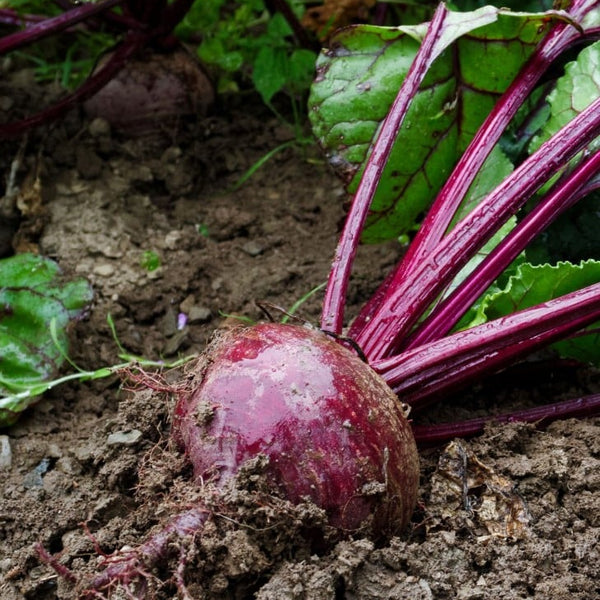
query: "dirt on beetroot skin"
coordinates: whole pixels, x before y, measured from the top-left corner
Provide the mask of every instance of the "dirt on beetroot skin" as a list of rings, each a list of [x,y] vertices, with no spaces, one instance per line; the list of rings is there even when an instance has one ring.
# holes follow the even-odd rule
[[[323,524],[324,516],[310,504],[294,507],[265,493],[251,465],[222,497],[189,484],[189,465],[168,439],[174,394],[135,388],[137,382],[116,377],[92,383],[63,385],[50,392],[13,427],[0,432],[3,448],[0,482],[0,599],[73,600],[111,553],[138,545],[179,510],[202,502],[212,514],[202,534],[178,544],[185,550],[185,582],[191,599],[338,599],[521,598],[600,599],[600,419],[568,420],[539,431],[526,425],[490,426],[482,437],[463,443],[464,451],[484,465],[485,479],[455,497],[437,468],[444,449],[422,452],[422,482],[418,509],[407,532],[379,548],[367,537],[342,541],[329,550],[313,546],[305,532]],[[35,249],[56,259],[67,272],[88,276],[97,294],[90,315],[72,331],[72,357],[82,369],[119,363],[118,350],[105,318],[112,315],[120,343],[132,354],[168,359],[201,352],[214,329],[230,324],[233,314],[261,319],[257,299],[288,307],[326,279],[343,212],[344,194],[338,181],[329,173],[316,148],[281,151],[238,190],[233,185],[254,162],[294,135],[257,103],[219,108],[213,116],[142,141],[120,137],[101,120],[89,120],[75,112],[58,125],[29,137],[17,179],[22,189],[37,190],[42,202],[23,219],[15,239],[20,249]],[[508,372],[447,402],[429,418],[447,420],[600,390],[598,372],[583,368],[553,373],[529,371],[519,378]],[[403,250],[395,243],[361,249],[349,297],[349,313],[355,312]],[[0,105],[9,117],[36,91],[27,72],[17,72],[0,86]],[[165,600],[178,597],[173,575],[179,564],[176,559],[152,576],[147,596]],[[502,493],[493,484],[501,480],[520,509],[518,532],[503,536],[490,522],[515,517],[502,513]],[[75,585],[38,557],[37,543],[77,576]],[[6,174],[22,140],[2,142],[1,169]],[[317,294],[301,305],[302,318],[317,323],[321,296]],[[157,387],[176,386],[183,372],[167,371],[154,381]],[[189,316],[183,330],[176,322],[180,311]],[[149,270],[148,252],[161,264]]]

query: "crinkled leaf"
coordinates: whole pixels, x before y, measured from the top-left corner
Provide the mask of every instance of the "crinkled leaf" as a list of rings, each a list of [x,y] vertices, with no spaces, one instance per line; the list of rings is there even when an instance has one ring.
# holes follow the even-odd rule
[[[588,260],[577,264],[562,262],[555,265],[533,265],[529,263],[521,263],[502,289],[494,286],[479,304],[475,315],[471,314],[471,320],[469,327],[489,321],[558,297],[600,281],[600,261]],[[600,339],[597,333],[573,338],[555,345],[556,349],[564,356],[596,363],[600,363]],[[600,323],[589,329],[597,330]]]
[[[596,42],[581,51],[576,60],[566,65],[564,75],[558,79],[555,87],[547,98],[550,108],[550,116],[537,136],[533,139],[530,149],[531,154],[546,141],[600,96],[600,42]],[[598,139],[592,149],[598,149]]]
[[[581,50],[576,60],[566,65],[564,75],[559,78],[554,89],[547,97],[550,115],[528,148],[532,152],[597,98],[600,94],[600,41]],[[590,256],[600,256],[600,238],[598,234],[600,227],[600,194],[596,193],[581,201],[559,218],[534,242],[530,254],[535,262],[563,260],[575,261]],[[595,151],[600,147],[600,140],[597,138],[588,150]],[[544,189],[556,180],[555,176]]]
[[[88,282],[82,279],[67,281],[54,261],[32,254],[20,254],[0,261],[0,373],[0,391],[2,395],[28,388],[55,375],[63,362],[68,350],[66,329],[69,322],[80,316],[92,301],[92,291]],[[35,398],[30,397],[16,404],[0,399],[0,426],[6,426],[15,421],[18,416]]]
[[[300,48],[293,51],[289,59],[289,64],[288,85],[291,90],[297,92],[306,90],[309,88],[313,78],[315,69],[316,53],[310,50]]]
[[[304,49],[295,49],[291,52],[289,45],[284,42],[285,36],[291,34],[290,26],[279,12],[269,20],[265,39],[252,63],[252,80],[255,87],[262,97],[264,102],[268,104],[276,93],[280,92],[285,88],[292,92],[308,89],[313,76],[316,57],[314,52]],[[269,39],[271,43],[264,43]]]
[[[528,249],[528,257],[531,262],[537,263],[565,261],[578,262],[589,257],[600,257],[600,197],[600,193],[595,192],[580,201],[573,207],[558,217],[556,221],[534,241]]]
[[[488,6],[470,13],[452,13],[445,31],[447,48],[434,62],[409,109],[378,188],[363,240],[373,242],[392,238],[410,229],[420,213],[426,209],[499,96],[507,87],[550,26],[548,14],[511,13]],[[334,167],[347,183],[350,193],[356,189],[372,141],[413,61],[425,30],[425,26],[391,28],[356,26],[339,32],[317,62],[317,77],[311,90],[310,111],[313,128]]]

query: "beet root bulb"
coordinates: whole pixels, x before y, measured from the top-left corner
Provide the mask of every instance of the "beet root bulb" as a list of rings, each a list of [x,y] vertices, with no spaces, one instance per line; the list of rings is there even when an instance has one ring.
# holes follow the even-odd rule
[[[329,524],[343,534],[357,532],[370,520],[374,537],[390,537],[408,524],[416,501],[419,472],[418,456],[410,425],[404,416],[397,398],[381,378],[355,354],[324,333],[306,327],[269,323],[227,331],[210,347],[199,374],[200,382],[190,394],[181,398],[176,409],[175,432],[193,467],[197,481],[211,479],[221,486],[232,478],[246,461],[260,454],[268,459],[265,474],[278,494],[294,503],[309,499],[327,512]]]
[[[293,504],[311,501],[326,514],[328,533],[311,543],[333,542],[350,534],[366,532],[381,540],[394,535],[407,525],[416,503],[419,473],[418,457],[412,430],[393,391],[367,364],[339,343],[318,330],[293,325],[263,324],[221,332],[192,370],[189,388],[180,394],[175,410],[172,433],[193,467],[195,482],[218,494],[251,460],[260,465],[259,476],[264,477],[262,489]],[[201,533],[210,511],[205,506],[195,506],[174,516],[163,528],[137,548],[110,556],[105,569],[89,583],[83,598],[92,598],[124,586],[131,598],[146,598],[151,573],[171,559],[181,556],[174,578],[181,597],[188,598],[183,579],[186,541]]]

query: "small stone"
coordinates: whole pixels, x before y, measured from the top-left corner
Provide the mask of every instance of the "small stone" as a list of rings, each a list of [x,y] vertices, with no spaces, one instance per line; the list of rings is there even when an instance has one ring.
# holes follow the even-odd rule
[[[171,146],[164,151],[161,157],[161,163],[174,163],[181,157],[183,153],[182,149],[176,146]]]
[[[149,183],[154,180],[154,176],[151,169],[146,165],[137,165],[128,172],[131,181],[138,182]]]
[[[114,274],[115,270],[114,266],[110,264],[106,263],[102,263],[97,265],[93,267],[93,273],[101,277],[109,277]]]
[[[12,452],[10,444],[10,438],[6,435],[0,435],[0,469],[5,468],[9,468],[12,463]]]
[[[172,230],[166,234],[164,240],[164,244],[167,249],[172,250],[176,250],[179,246],[181,240],[183,236],[183,232],[180,230]]]
[[[12,568],[13,564],[13,562],[11,558],[2,558],[4,559],[0,559],[0,573],[7,572]]]
[[[200,323],[207,322],[211,317],[211,311],[208,307],[200,306],[192,306],[189,310],[188,314],[189,322],[192,323]]]
[[[169,337],[173,335],[178,331],[177,324],[177,316],[175,312],[172,307],[168,307],[163,317],[161,326],[162,332],[165,337]]]
[[[89,125],[88,130],[91,136],[95,137],[110,136],[111,128],[109,123],[106,119],[99,117],[93,119]]]
[[[179,331],[174,335],[168,339],[163,349],[164,354],[167,356],[171,356],[177,353],[187,341],[189,336],[187,329]]]
[[[14,100],[11,97],[7,96],[1,96],[0,99],[0,110],[7,112],[12,108],[14,104]]]
[[[46,571],[46,567],[44,566],[38,566],[31,569],[28,574],[30,579],[34,580],[38,579],[44,575]]]
[[[195,305],[196,303],[196,299],[194,295],[190,294],[180,303],[179,307],[180,311],[186,313],[186,314],[190,312]]]
[[[43,458],[40,462],[34,469],[26,474],[23,479],[23,486],[27,489],[41,488],[43,485],[43,476],[47,472],[50,465],[50,462],[48,458]]]
[[[147,279],[152,280],[157,280],[162,278],[164,273],[164,270],[162,266],[159,266],[159,267],[151,271],[146,271],[146,275]]]
[[[130,446],[135,444],[141,439],[143,435],[141,431],[136,429],[126,431],[118,431],[110,434],[107,439],[107,445],[121,445]]]
[[[84,446],[79,446],[74,448],[73,452],[76,458],[80,463],[84,463],[94,458],[94,448],[90,445],[86,445]]]
[[[64,456],[59,458],[56,464],[56,468],[66,475],[76,475],[81,473],[82,468],[79,462],[74,457]]]
[[[264,247],[254,241],[249,241],[242,246],[242,250],[250,256],[254,257],[258,256],[264,252]]]

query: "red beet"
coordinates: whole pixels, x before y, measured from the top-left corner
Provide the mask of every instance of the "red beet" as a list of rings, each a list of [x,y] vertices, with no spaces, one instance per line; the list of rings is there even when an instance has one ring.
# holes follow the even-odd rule
[[[395,395],[383,380],[354,353],[320,331],[305,327],[270,323],[224,331],[210,346],[196,370],[191,391],[181,396],[175,411],[173,433],[192,463],[197,484],[210,481],[221,489],[248,460],[261,456],[266,458],[264,474],[274,493],[295,504],[310,499],[326,512],[329,524],[338,532],[338,538],[369,525],[375,537],[384,538],[399,532],[409,521],[416,501],[419,475],[419,461],[413,434]],[[137,581],[136,597],[144,598],[146,576],[150,569],[164,561],[173,542],[201,530],[208,515],[204,507],[196,507],[177,516],[161,531],[130,553],[112,558],[111,563],[90,585],[90,598],[96,591]],[[182,581],[176,580],[180,589],[185,589]]]
[[[328,512],[330,524],[342,531],[355,531],[373,514],[375,533],[385,536],[396,532],[408,522],[414,508],[418,482],[418,456],[409,423],[401,412],[397,398],[380,377],[354,354],[320,331],[303,327],[270,323],[226,332],[211,349],[201,384],[177,405],[175,426],[178,436],[190,459],[197,479],[216,478],[219,485],[231,478],[245,461],[262,453],[268,458],[267,474],[276,489],[289,501],[298,502],[307,497]]]
[[[197,60],[184,50],[177,50],[166,54],[150,53],[131,59],[110,82],[85,103],[85,110],[90,118],[101,117],[107,120],[114,130],[130,136],[145,136],[162,132],[172,133],[183,117],[204,117],[214,101],[215,95],[212,84]]]

